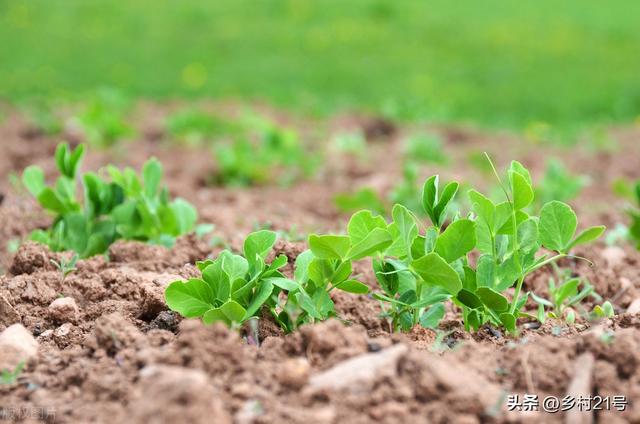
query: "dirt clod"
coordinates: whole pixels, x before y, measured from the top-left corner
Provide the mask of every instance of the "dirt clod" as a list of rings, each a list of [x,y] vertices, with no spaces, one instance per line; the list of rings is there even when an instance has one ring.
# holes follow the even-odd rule
[[[61,323],[69,322],[72,323],[76,322],[78,317],[79,312],[78,307],[74,299],[70,297],[64,297],[54,300],[49,306],[49,316],[54,322]]]
[[[38,343],[29,331],[25,327],[20,324],[14,324],[4,330],[0,335],[0,370],[8,370],[12,371],[22,362],[27,362],[35,358],[38,352]]]
[[[218,394],[204,372],[181,367],[152,365],[140,371],[140,380],[136,388],[136,398],[129,407],[128,411],[134,423],[165,423],[178,422],[231,424],[231,418],[220,399]],[[163,405],[159,409],[158,405]]]

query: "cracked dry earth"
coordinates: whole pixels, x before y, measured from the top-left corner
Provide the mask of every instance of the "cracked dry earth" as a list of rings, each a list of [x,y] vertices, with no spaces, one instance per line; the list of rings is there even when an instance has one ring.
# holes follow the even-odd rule
[[[196,320],[183,320],[167,309],[162,292],[169,282],[198,274],[193,262],[216,254],[218,249],[195,237],[182,237],[173,249],[122,241],[111,246],[108,255],[78,262],[77,269],[64,279],[51,262],[69,254],[51,252],[43,246],[25,242],[14,255],[7,250],[5,243],[49,222],[36,206],[3,182],[0,209],[1,262],[5,271],[0,278],[0,366],[8,369],[29,358],[16,383],[0,386],[0,409],[7,419],[23,422],[80,423],[184,423],[469,423],[640,422],[640,254],[629,247],[606,247],[602,242],[577,252],[595,261],[592,268],[582,262],[565,261],[564,266],[589,279],[603,297],[615,304],[616,318],[595,322],[580,320],[573,328],[552,320],[539,328],[523,321],[519,337],[511,337],[489,327],[468,335],[451,310],[441,325],[443,337],[430,330],[416,329],[410,334],[392,334],[378,316],[380,309],[372,297],[333,293],[339,319],[303,327],[295,334],[283,335],[266,316],[258,326],[260,346],[247,342],[246,329],[237,334],[220,325],[207,327]],[[171,162],[172,149],[142,139],[133,161],[140,164],[151,154],[165,158],[169,187],[195,203],[205,221],[217,224],[217,230],[235,247],[254,222],[271,216],[275,229],[287,230],[292,223],[320,231],[341,228],[347,218],[331,208],[331,193],[369,182],[383,192],[399,168],[393,162],[399,148],[395,138],[374,145],[373,173],[323,176],[324,180],[301,183],[288,192],[271,188],[237,191],[202,187],[189,169],[184,171]],[[624,218],[615,210],[606,186],[619,174],[638,178],[638,131],[620,131],[626,154],[601,154],[569,159],[596,177],[574,205],[583,223],[615,224]],[[625,395],[629,403],[624,412],[600,410],[582,414],[508,411],[504,402],[509,394],[535,393],[540,397],[588,394],[602,396]],[[447,131],[446,146],[457,158],[481,145],[505,161],[516,157],[535,170],[541,169],[540,148],[525,150],[501,138]],[[0,163],[3,176],[28,164],[29,155],[51,172],[50,155],[36,154],[31,142],[20,139],[19,122],[4,129],[7,156]],[[280,240],[274,249],[293,262],[306,243]],[[538,271],[527,280],[527,287],[544,296],[549,270]],[[364,282],[375,287],[369,264],[361,263],[357,270]],[[104,154],[90,156],[86,169],[97,167],[114,158]],[[472,177],[467,169],[439,171],[451,178]],[[55,141],[42,138],[38,145],[52,147]]]

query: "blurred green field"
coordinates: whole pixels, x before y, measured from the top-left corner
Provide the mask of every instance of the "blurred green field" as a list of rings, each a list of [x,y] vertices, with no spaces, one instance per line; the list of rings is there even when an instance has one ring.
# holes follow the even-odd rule
[[[208,96],[264,100],[296,110],[325,114],[346,108],[369,110],[397,118],[445,121],[470,121],[480,125],[523,128],[541,120],[560,127],[634,120],[640,116],[640,2],[583,0],[520,2],[507,1],[375,0],[243,0],[206,2],[191,0],[159,2],[147,0],[111,1],[68,0],[64,2],[0,0],[0,97],[15,102],[38,96],[72,98],[101,86],[119,87],[133,97],[167,98]]]

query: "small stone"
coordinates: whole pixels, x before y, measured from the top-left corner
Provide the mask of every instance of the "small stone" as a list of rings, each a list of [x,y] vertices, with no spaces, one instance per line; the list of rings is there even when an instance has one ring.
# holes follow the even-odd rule
[[[22,362],[27,362],[37,356],[38,348],[38,343],[29,331],[21,324],[14,324],[3,331],[0,335],[0,370],[13,370]]]
[[[68,346],[71,342],[71,338],[73,327],[72,323],[65,323],[53,331],[53,338],[57,345],[61,348]]]
[[[38,340],[42,341],[51,339],[53,336],[54,331],[50,329],[43,331],[38,337]]]
[[[295,358],[293,359],[288,359],[281,364],[278,375],[278,378],[282,385],[297,389],[302,387],[307,384],[310,372],[310,366],[307,360],[303,358]]]
[[[365,390],[373,384],[376,379],[383,377],[392,377],[396,372],[398,360],[408,352],[408,347],[403,344],[399,344],[375,353],[369,353],[360,355],[342,362],[327,370],[310,378],[309,386],[311,391],[318,391],[328,389],[332,390],[349,389],[354,392]]]
[[[178,320],[174,312],[170,311],[161,311],[156,317],[150,324],[150,328],[155,329],[165,330],[174,332],[177,331],[178,324]]]
[[[54,300],[49,306],[49,315],[52,320],[58,323],[76,322],[78,317],[79,311],[76,303],[74,299],[70,297],[62,297]]]
[[[617,246],[609,246],[604,249],[601,254],[606,263],[609,267],[613,268],[619,265],[623,262],[626,257],[626,254],[623,249]]]

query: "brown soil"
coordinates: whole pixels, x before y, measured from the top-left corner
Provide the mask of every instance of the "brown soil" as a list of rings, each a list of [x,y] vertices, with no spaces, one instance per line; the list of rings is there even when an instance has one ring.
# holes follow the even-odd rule
[[[601,242],[578,252],[594,261],[594,268],[578,260],[563,263],[576,274],[589,279],[599,294],[613,302],[618,316],[594,324],[581,319],[571,328],[558,321],[539,326],[523,323],[520,337],[510,337],[490,327],[473,334],[465,333],[452,312],[441,325],[441,336],[430,330],[416,329],[410,334],[390,334],[388,324],[379,318],[380,306],[370,297],[336,293],[334,299],[340,319],[303,327],[296,334],[284,335],[266,316],[259,324],[259,345],[219,325],[207,327],[196,320],[183,320],[167,309],[162,290],[172,281],[198,274],[193,262],[215,254],[220,248],[193,236],[181,238],[173,250],[124,241],[112,246],[108,255],[79,262],[76,270],[64,279],[50,261],[68,254],[51,252],[45,247],[27,242],[15,254],[8,248],[36,228],[47,227],[49,220],[27,196],[6,177],[30,164],[40,164],[51,177],[55,171],[51,157],[58,139],[39,134],[14,113],[0,127],[0,267],[0,332],[16,322],[25,326],[37,340],[38,352],[14,384],[0,386],[0,413],[11,408],[47,408],[49,422],[148,423],[180,422],[307,423],[430,422],[434,423],[601,422],[640,422],[640,314],[624,313],[633,301],[640,298],[640,254],[629,247],[609,248]],[[275,230],[300,232],[340,230],[348,217],[334,209],[332,195],[368,184],[385,194],[401,174],[401,139],[407,132],[418,130],[370,117],[340,116],[329,122],[314,123],[265,108],[273,117],[301,129],[318,146],[336,131],[360,127],[372,142],[370,160],[363,162],[334,157],[318,178],[288,187],[260,187],[242,190],[206,187],[203,183],[213,168],[211,156],[197,149],[173,146],[165,142],[160,121],[172,106],[144,105],[138,111],[141,139],[110,152],[90,152],[83,168],[96,169],[109,162],[138,167],[152,154],[164,162],[169,189],[197,205],[202,221],[216,224],[215,234],[235,247],[256,224],[268,224]],[[441,134],[452,159],[449,166],[425,166],[424,175],[439,171],[444,179],[458,178],[488,188],[491,178],[467,164],[469,154],[487,150],[501,166],[516,157],[540,177],[546,156],[559,156],[573,171],[591,175],[592,183],[573,204],[584,225],[603,223],[611,227],[625,219],[618,201],[609,186],[617,177],[640,178],[640,132],[637,128],[611,130],[620,145],[617,153],[593,153],[587,149],[567,150],[530,144],[509,134],[486,134],[470,128],[429,128]],[[625,412],[599,410],[577,417],[567,413],[509,412],[504,405],[508,394],[566,395],[581,387],[598,396],[625,395],[629,403]],[[525,285],[543,296],[551,271],[545,268],[529,278]],[[276,248],[293,262],[306,243],[281,240]],[[368,264],[356,268],[364,282],[376,286]],[[312,124],[328,132],[322,136],[307,130]],[[233,113],[234,106],[213,105],[225,113]],[[17,421],[33,422],[34,417],[22,414]]]

